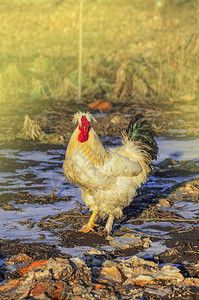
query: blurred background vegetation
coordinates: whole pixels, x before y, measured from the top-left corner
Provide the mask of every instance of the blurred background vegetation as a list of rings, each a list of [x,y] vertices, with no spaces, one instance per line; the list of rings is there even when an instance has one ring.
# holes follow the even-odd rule
[[[82,100],[105,98],[115,101],[123,101],[131,97],[141,98],[146,97],[160,101],[165,101],[179,94],[188,93],[198,94],[199,84],[199,0],[122,0],[84,0],[83,17],[83,53]],[[1,21],[0,30],[1,41],[0,46],[0,103],[17,103],[46,99],[61,99],[66,101],[77,98],[78,52],[79,14],[79,1],[69,0],[0,0],[0,17]]]

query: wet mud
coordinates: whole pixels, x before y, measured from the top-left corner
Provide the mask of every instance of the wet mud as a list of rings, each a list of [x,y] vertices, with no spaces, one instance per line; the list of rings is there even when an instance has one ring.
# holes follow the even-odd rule
[[[65,258],[70,256],[69,255],[61,253],[55,246],[53,246],[46,244],[37,242],[33,243],[25,243],[24,244],[22,240],[11,240],[13,241],[0,240],[0,251],[1,255],[0,257],[1,259],[8,258],[12,257],[13,255],[17,255],[21,253],[24,253],[30,257],[31,257],[31,261],[38,260],[43,260],[48,259],[52,257],[61,257]]]
[[[176,263],[180,264],[182,262],[194,263],[198,261],[199,261],[199,229],[195,228],[190,225],[180,230],[175,230],[169,234],[171,238],[167,240],[165,244],[170,250],[165,251],[164,253],[160,254],[160,259],[161,259],[165,262]]]

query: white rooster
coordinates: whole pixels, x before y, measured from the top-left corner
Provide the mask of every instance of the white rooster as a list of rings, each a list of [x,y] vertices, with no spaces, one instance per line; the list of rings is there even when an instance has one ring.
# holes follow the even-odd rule
[[[158,147],[154,137],[156,134],[150,123],[144,118],[142,114],[136,115],[131,121],[126,132],[123,135],[122,141],[123,145],[115,148],[105,148],[92,127],[92,122],[96,122],[95,118],[88,112],[79,112],[74,115],[73,122],[78,124],[69,141],[63,166],[64,173],[69,182],[76,184],[81,188],[82,199],[92,212],[91,217],[87,225],[83,227],[82,231],[85,233],[95,230],[92,228],[96,226],[95,219],[98,214],[104,218],[108,215],[108,219],[105,226],[105,231],[108,235],[112,229],[114,218],[118,218],[122,216],[122,212],[123,208],[129,205],[135,195],[138,188],[147,181],[151,166],[152,160],[157,158]]]

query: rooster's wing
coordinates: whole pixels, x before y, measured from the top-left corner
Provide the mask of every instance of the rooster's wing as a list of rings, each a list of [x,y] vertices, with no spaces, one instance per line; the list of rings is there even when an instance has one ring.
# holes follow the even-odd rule
[[[75,163],[72,168],[78,185],[86,187],[90,189],[99,189],[104,190],[108,189],[117,178],[118,177],[131,177],[139,175],[142,170],[140,163],[129,159],[120,154],[116,153],[110,151],[109,157],[103,164],[99,166],[95,166],[87,160],[82,159],[82,160],[75,158],[75,154],[73,157]]]

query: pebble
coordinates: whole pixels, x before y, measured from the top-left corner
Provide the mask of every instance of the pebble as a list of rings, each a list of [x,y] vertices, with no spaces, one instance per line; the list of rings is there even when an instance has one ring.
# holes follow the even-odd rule
[[[158,280],[166,280],[172,282],[170,283],[176,282],[180,282],[184,280],[184,276],[180,273],[180,271],[177,267],[173,267],[169,265],[166,265],[162,267],[161,270],[156,273],[155,274],[155,279]]]
[[[135,277],[131,277],[127,279],[124,283],[126,285],[134,285],[139,286],[146,285],[150,283],[153,284],[153,276],[149,275],[139,275]]]
[[[122,278],[121,274],[116,266],[110,266],[108,267],[103,267],[100,273],[100,281],[104,282],[103,281],[103,277],[104,278],[116,283],[122,283]],[[105,281],[106,283],[106,280]]]
[[[195,286],[199,288],[199,278],[195,278],[191,277],[193,278],[186,278],[183,283],[184,285],[189,286]]]
[[[32,262],[32,258],[31,257],[24,253],[20,253],[16,255],[13,255],[10,259],[6,259],[4,263],[7,265],[10,265],[23,264]]]
[[[109,244],[116,247],[121,249],[124,250],[129,248],[133,246],[136,247],[143,246],[144,242],[142,240],[140,236],[135,236],[134,234],[128,233],[122,236],[109,239]]]
[[[168,201],[165,199],[160,199],[156,206],[159,207],[170,207],[171,206],[169,202],[170,201]]]

